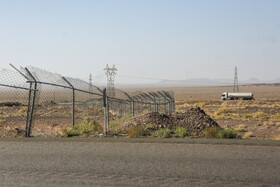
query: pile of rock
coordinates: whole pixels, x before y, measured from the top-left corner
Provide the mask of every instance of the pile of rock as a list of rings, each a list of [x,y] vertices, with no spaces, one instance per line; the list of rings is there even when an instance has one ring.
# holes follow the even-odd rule
[[[198,107],[194,108],[191,108],[187,109],[183,112],[178,112],[171,114],[161,114],[157,112],[152,112],[143,114],[133,118],[124,124],[126,128],[130,128],[132,126],[137,126],[142,128],[146,128],[147,126],[151,126],[156,130],[163,128],[167,128],[171,130],[176,128],[177,127],[183,127],[187,129],[190,135],[197,136],[198,136],[206,129],[213,127],[215,127],[219,129],[223,129],[202,110]]]

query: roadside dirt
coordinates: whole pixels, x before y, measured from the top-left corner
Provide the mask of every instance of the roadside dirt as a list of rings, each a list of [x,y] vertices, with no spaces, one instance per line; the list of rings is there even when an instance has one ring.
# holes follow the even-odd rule
[[[274,100],[237,101],[228,101],[224,102],[216,100],[198,100],[180,101],[176,102],[176,111],[178,112],[169,115],[153,112],[142,114],[130,119],[126,118],[121,118],[115,114],[111,114],[110,119],[112,123],[119,124],[126,132],[132,126],[138,126],[145,127],[150,124],[155,130],[163,128],[168,128],[174,130],[177,126],[186,128],[191,136],[197,136],[206,129],[210,127],[215,126],[219,128],[236,130],[240,137],[251,139],[267,139],[280,140],[280,99]],[[66,129],[71,129],[72,125],[71,123],[72,119],[71,114],[72,109],[70,105],[58,105],[54,103],[38,106],[35,111],[35,122],[32,129],[32,135],[36,137],[52,137],[59,136]],[[0,137],[23,137],[25,133],[27,107],[18,103],[9,103],[0,103]],[[104,113],[103,109],[92,109],[77,107],[75,121],[77,125],[85,119],[95,120],[102,125],[104,124]]]

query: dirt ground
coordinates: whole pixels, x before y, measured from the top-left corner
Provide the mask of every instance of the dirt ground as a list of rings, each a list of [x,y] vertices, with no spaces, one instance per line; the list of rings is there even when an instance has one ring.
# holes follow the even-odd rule
[[[228,91],[232,91],[232,87],[223,86],[215,87],[188,87],[166,88],[127,89],[127,91],[145,90],[149,90],[153,91],[158,90],[170,90],[174,92],[176,103],[176,110],[179,116],[185,115],[183,120],[185,124],[202,124],[198,117],[193,119],[192,123],[187,122],[190,117],[188,111],[198,107],[204,111],[207,116],[221,127],[225,129],[235,129],[238,133],[239,137],[251,139],[267,139],[280,140],[280,87],[277,83],[273,85],[254,85],[240,86],[240,92],[254,92],[255,101],[221,101],[220,97],[222,92]],[[39,106],[35,112],[35,121],[33,125],[32,134],[34,136],[52,137],[61,135],[65,129],[69,129],[72,127],[71,122],[71,106],[51,105]],[[0,137],[23,137],[25,132],[26,118],[27,107],[18,103],[10,106],[4,105],[0,105]],[[77,107],[75,119],[76,124],[80,123],[85,119],[95,120],[103,125],[104,121],[104,113],[103,109],[90,109]],[[112,113],[111,116],[111,129],[116,128],[116,124],[120,124],[124,126],[129,122],[128,118],[122,118]],[[176,123],[181,124],[180,120],[173,120],[177,117],[174,113],[173,116],[169,116],[169,123]],[[130,120],[140,122],[144,114]],[[160,125],[166,125],[167,123],[163,122],[156,122]],[[189,131],[193,131],[190,127]]]

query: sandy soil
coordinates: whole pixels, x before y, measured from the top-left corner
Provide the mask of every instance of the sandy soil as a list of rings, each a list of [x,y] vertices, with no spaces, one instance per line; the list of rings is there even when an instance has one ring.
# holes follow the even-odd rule
[[[148,88],[152,91],[159,90],[173,90],[176,101],[176,110],[180,112],[184,112],[190,108],[199,107],[223,128],[237,130],[240,137],[252,139],[269,139],[280,140],[280,85],[250,85],[248,86],[240,86],[240,91],[253,92],[256,100],[252,101],[221,101],[220,96],[222,92],[231,91],[231,87],[222,86],[218,87],[190,87],[168,88]],[[35,112],[35,122],[33,125],[32,136],[49,136],[53,137],[62,134],[64,129],[71,129],[71,106],[67,105],[40,105]],[[8,106],[0,105],[0,137],[23,137],[26,123],[26,116],[27,107],[22,105]],[[77,125],[85,119],[95,120],[103,125],[104,119],[104,113],[103,109],[90,109],[77,107],[75,121]],[[111,120],[117,123],[125,123],[126,119],[120,118],[116,114],[111,114]],[[127,89],[129,91],[142,90],[140,89]]]

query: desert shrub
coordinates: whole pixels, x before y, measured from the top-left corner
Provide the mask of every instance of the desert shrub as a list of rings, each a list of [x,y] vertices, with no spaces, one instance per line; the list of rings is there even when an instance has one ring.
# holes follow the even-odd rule
[[[120,125],[120,124],[115,121],[109,121],[109,127],[116,127]]]
[[[72,117],[72,113],[68,113],[67,115],[66,113],[66,117]]]
[[[276,115],[274,115],[274,119],[278,121],[280,120],[280,115],[278,114]]]
[[[246,131],[245,128],[240,127],[233,129],[237,132],[245,132]]]
[[[95,121],[88,120],[90,119],[87,119],[83,120],[81,124],[77,125],[77,129],[78,128],[84,133],[92,132],[101,131],[103,130],[103,128],[98,122],[94,120]]]
[[[229,129],[225,130],[220,130],[217,135],[218,138],[231,139],[238,137],[237,136],[237,135],[236,131]]]
[[[170,138],[171,136],[171,131],[168,129],[161,129],[155,132],[155,136],[165,138]]]
[[[143,129],[142,129],[139,127],[134,126],[132,127],[128,130],[128,137],[132,138],[135,137],[139,137],[143,135]]]
[[[264,124],[260,123],[257,123],[257,126],[262,126]]]
[[[74,128],[70,129],[67,133],[67,136],[71,137],[74,136],[78,136],[82,133],[78,130],[79,129]]]
[[[254,118],[251,114],[245,114],[242,116],[246,119],[250,120]]]
[[[219,115],[213,114],[215,115],[211,116],[212,118],[217,119],[225,119],[227,118],[223,115]]]
[[[0,119],[0,124],[1,124],[6,122],[6,119]]]
[[[96,121],[92,121],[88,119],[84,119],[86,120],[83,120],[81,124],[76,125],[70,129],[67,133],[68,136],[76,136],[80,135],[84,133],[96,132],[104,130],[103,129],[103,127]]]
[[[122,124],[119,123],[115,121],[110,121],[109,123],[109,127],[112,134],[113,135],[119,135],[122,131],[123,129]]]
[[[253,133],[251,132],[246,132],[248,133],[244,133],[246,134],[241,137],[244,139],[248,139],[249,137],[253,137]]]
[[[194,106],[199,107],[202,109],[206,106],[206,103],[202,102],[198,102],[200,103],[195,103]]]
[[[218,115],[230,113],[232,112],[232,109],[228,108],[229,107],[225,108],[227,107],[221,107],[223,108],[219,108],[216,113]]]
[[[267,120],[271,117],[269,115],[262,112],[256,112],[255,114],[254,112],[254,117],[261,120]]]
[[[63,128],[62,131],[61,136],[63,137],[67,137],[68,136],[68,132],[67,128]]]
[[[27,114],[28,107],[26,106],[22,106],[17,112],[12,115],[16,117],[21,116],[26,116]]]
[[[217,138],[217,137],[219,130],[219,129],[215,127],[211,127],[211,128],[206,129],[202,134],[203,137],[208,138]]]
[[[175,131],[174,131],[177,135],[181,137],[185,137],[188,133],[187,134],[187,129],[182,127],[176,127]]]
[[[151,134],[149,130],[147,129],[143,129],[142,132],[142,136],[150,136]]]
[[[154,129],[154,126],[153,125],[149,123],[150,124],[146,124],[145,127],[145,129]]]

